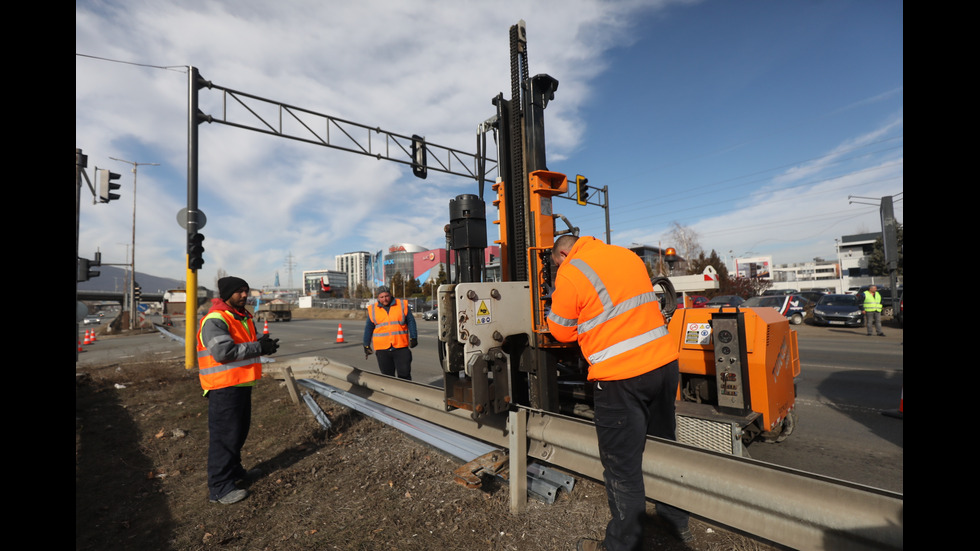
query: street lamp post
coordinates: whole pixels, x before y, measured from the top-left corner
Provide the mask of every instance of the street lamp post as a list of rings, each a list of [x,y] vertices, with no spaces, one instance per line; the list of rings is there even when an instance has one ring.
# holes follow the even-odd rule
[[[159,166],[159,163],[141,163],[110,157],[110,159],[126,163],[133,165],[132,172],[134,176],[133,181],[133,210],[132,233],[132,242],[130,270],[131,276],[127,286],[127,292],[130,299],[130,329],[135,329],[138,327],[137,320],[138,315],[135,297],[135,251],[136,220],[136,194],[137,174],[138,166],[142,165],[151,166]]]

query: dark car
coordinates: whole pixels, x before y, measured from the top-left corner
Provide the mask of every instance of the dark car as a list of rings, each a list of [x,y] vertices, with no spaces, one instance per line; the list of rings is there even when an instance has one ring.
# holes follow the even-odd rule
[[[859,327],[864,325],[864,313],[862,309],[862,299],[861,295],[845,294],[829,294],[820,298],[813,310],[813,322],[817,325],[837,325],[853,327]]]
[[[745,300],[738,296],[734,295],[721,295],[710,299],[704,304],[704,308],[715,308],[736,306],[740,306]]]
[[[879,286],[877,286],[877,291],[881,296],[882,308],[881,315],[883,319],[891,318],[895,314],[893,306],[892,292],[890,288]],[[862,302],[864,299],[864,294],[870,287],[870,285],[860,286],[860,288],[856,294]],[[900,287],[899,292],[899,296],[901,296],[902,289]]]
[[[819,291],[812,290],[808,291],[804,291],[797,293],[801,296],[814,303],[818,302],[820,298],[828,294],[826,291]]]
[[[424,312],[422,315],[423,320],[431,321],[432,320],[436,320],[438,316],[438,311],[434,309]]]
[[[759,308],[770,307],[775,309],[790,320],[790,324],[797,325],[803,323],[810,301],[799,295],[776,295],[751,297],[739,306],[742,308]]]

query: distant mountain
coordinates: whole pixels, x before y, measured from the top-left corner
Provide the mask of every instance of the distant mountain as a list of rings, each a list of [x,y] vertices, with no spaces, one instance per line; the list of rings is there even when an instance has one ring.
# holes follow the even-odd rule
[[[100,271],[100,276],[85,282],[79,282],[77,289],[82,290],[117,292],[124,292],[127,282],[127,272],[124,268],[113,266],[100,266],[92,269]],[[143,293],[162,293],[171,289],[180,289],[185,287],[185,281],[174,279],[158,277],[142,273],[136,271],[136,283],[139,284]]]

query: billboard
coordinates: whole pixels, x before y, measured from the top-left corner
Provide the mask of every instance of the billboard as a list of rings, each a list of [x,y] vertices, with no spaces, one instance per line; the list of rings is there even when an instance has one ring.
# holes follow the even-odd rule
[[[741,258],[735,258],[735,272],[738,277],[757,279],[772,279],[772,257],[765,257]]]

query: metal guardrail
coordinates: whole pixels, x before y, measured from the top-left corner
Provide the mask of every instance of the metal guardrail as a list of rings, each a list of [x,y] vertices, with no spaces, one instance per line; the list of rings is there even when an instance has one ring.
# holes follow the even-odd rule
[[[903,495],[739,457],[729,456],[651,437],[647,441],[643,464],[646,496],[686,509],[693,514],[779,544],[803,550],[903,549]],[[494,418],[477,425],[464,410],[445,411],[441,389],[366,372],[322,358],[303,358],[291,363],[292,369],[306,373],[308,377],[503,448],[511,444],[511,431],[505,418]],[[536,410],[520,409],[517,414],[525,418],[518,425],[526,425],[527,456],[602,481],[602,472],[593,424],[582,420]]]

